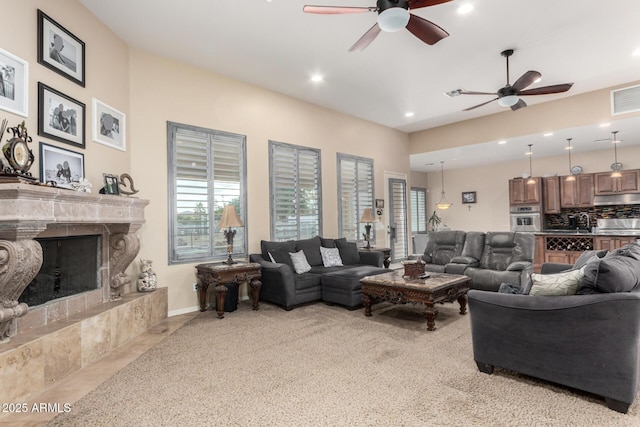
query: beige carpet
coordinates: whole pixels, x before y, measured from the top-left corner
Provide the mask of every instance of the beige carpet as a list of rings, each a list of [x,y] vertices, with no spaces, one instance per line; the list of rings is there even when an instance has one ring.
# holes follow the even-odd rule
[[[49,425],[56,426],[461,426],[640,426],[640,413],[637,400],[626,416],[609,410],[599,398],[500,370],[492,375],[480,373],[473,362],[468,315],[459,316],[457,303],[440,306],[436,332],[426,332],[426,320],[415,306],[375,305],[373,317],[366,318],[361,310],[352,311],[319,303],[308,305],[289,312],[265,303],[254,313],[247,302],[242,302],[238,310],[217,321],[213,312],[202,313],[75,404],[71,413],[58,415]]]

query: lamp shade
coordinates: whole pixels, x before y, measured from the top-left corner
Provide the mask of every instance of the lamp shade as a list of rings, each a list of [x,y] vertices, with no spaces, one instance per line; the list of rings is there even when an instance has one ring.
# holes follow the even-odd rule
[[[243,223],[238,216],[234,205],[228,205],[224,207],[221,219],[218,224],[219,229],[220,228],[241,227],[245,227]]]
[[[410,17],[408,10],[400,7],[391,7],[379,13],[378,19],[377,19],[380,29],[386,32],[395,32],[400,30],[406,27],[409,21]]]
[[[365,208],[365,209],[359,221],[361,223],[371,223],[375,222],[375,218],[372,214],[372,209],[370,208]]]

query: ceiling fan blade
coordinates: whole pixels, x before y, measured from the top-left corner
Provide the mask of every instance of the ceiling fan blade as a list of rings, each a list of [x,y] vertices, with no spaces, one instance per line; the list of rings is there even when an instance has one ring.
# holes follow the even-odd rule
[[[406,28],[415,36],[427,44],[433,45],[450,34],[437,25],[425,19],[410,13],[410,18]]]
[[[498,95],[494,92],[492,93],[486,92],[468,91],[467,91],[461,91],[458,93],[466,95]]]
[[[468,108],[463,110],[464,111],[469,111],[485,105],[497,100],[499,98],[495,98],[491,100]]]
[[[541,77],[541,73],[532,70],[526,72],[519,78],[516,81],[512,86],[512,89],[518,92],[524,89],[533,83],[533,82]]]
[[[572,87],[573,83],[567,83],[563,84],[553,85],[521,91],[517,95],[541,95],[559,93],[566,92]]]
[[[378,35],[382,31],[376,21],[376,23],[348,50],[351,51],[361,51],[365,49]]]
[[[303,6],[303,12],[307,13],[320,14],[347,14],[354,13],[373,12],[377,11],[377,7],[356,7],[334,6],[326,6],[308,5]]]
[[[409,6],[410,9],[415,9],[425,7],[432,6],[444,3],[451,1],[452,0],[408,0],[407,2]]]
[[[519,100],[516,104],[515,104],[510,107],[513,111],[515,111],[519,109],[527,106],[526,102],[524,100],[520,99]]]

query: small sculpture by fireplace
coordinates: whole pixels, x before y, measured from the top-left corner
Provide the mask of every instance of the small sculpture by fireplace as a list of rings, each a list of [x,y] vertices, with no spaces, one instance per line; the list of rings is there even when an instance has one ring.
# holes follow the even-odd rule
[[[13,320],[26,315],[29,307],[19,300],[20,295],[36,276],[43,262],[42,248],[35,238],[58,238],[74,236],[99,235],[101,240],[101,262],[98,268],[99,281],[110,286],[102,286],[102,302],[119,299],[127,289],[131,280],[124,271],[135,258],[139,250],[139,240],[135,232],[144,224],[144,209],[148,202],[142,199],[80,192],[43,186],[11,183],[2,183],[0,187],[0,342],[9,340]]]

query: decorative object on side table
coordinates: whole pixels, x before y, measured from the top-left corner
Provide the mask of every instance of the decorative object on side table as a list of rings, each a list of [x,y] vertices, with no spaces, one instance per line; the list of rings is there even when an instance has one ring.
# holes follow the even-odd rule
[[[4,165],[0,174],[0,182],[22,182],[33,183],[37,181],[31,174],[29,170],[35,159],[31,150],[27,145],[33,140],[28,134],[24,121],[16,127],[9,128],[6,132],[13,132],[13,137],[1,148],[8,165]],[[0,139],[3,135],[7,125],[7,121],[5,118],[0,126]]]
[[[239,227],[244,227],[243,223],[238,216],[234,205],[228,205],[224,207],[221,219],[218,224],[218,228],[224,229],[224,234],[227,241],[227,249],[228,257],[224,264],[231,265],[237,263],[232,259],[233,245],[233,240],[236,234],[236,230],[230,228]]]
[[[140,267],[141,271],[138,277],[137,282],[137,290],[140,292],[146,292],[155,291],[157,287],[157,278],[156,274],[152,269],[152,260],[146,259],[140,259]]]
[[[422,261],[421,256],[418,256],[416,260],[403,261],[404,273],[403,277],[416,278],[420,276],[425,273],[425,263]]]
[[[366,249],[371,249],[370,241],[371,229],[371,224],[376,221],[372,213],[372,209],[366,207],[359,221],[361,223],[365,223],[365,233],[363,233],[364,240],[366,241]]]

